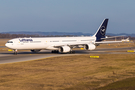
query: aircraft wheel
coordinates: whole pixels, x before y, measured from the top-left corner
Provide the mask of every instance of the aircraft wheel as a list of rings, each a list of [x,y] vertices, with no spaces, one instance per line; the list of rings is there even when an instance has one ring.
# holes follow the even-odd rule
[[[59,51],[57,50],[53,50],[52,53],[59,53]]]
[[[75,52],[76,51],[71,51],[68,53],[74,54]]]
[[[18,49],[14,50],[14,55],[17,55],[17,50]]]

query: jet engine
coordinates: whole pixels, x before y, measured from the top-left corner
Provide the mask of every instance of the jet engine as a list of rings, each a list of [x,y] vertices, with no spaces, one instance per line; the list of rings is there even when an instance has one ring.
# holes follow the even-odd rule
[[[93,50],[97,47],[93,44],[88,44],[84,46],[84,49],[87,50]]]
[[[66,53],[71,51],[71,48],[68,46],[62,46],[59,48],[59,52],[62,53]]]

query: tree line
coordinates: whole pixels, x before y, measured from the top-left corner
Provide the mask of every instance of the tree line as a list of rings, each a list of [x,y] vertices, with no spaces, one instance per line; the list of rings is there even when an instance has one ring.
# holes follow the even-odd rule
[[[21,34],[13,34],[5,33],[7,34],[0,33],[0,38],[13,38],[26,37],[39,37],[41,35],[33,35]]]
[[[16,38],[29,37],[69,37],[74,35],[37,35],[39,34],[35,35],[23,34],[11,34],[7,33],[3,34],[5,33],[0,33],[0,38],[4,38],[2,39],[7,38]]]

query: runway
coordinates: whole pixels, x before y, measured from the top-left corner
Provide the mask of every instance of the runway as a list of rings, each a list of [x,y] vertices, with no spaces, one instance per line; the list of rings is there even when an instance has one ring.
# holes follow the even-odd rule
[[[0,48],[6,48],[6,46],[0,46]]]
[[[125,51],[127,50],[131,50],[135,49],[135,47],[128,47],[126,48],[102,48],[96,49],[92,51],[82,50],[75,50],[75,54],[62,54],[56,53],[55,55],[53,52],[52,54],[50,50],[44,50],[38,53],[33,53],[29,51],[18,52],[18,54],[16,55],[13,54],[13,52],[0,52],[0,64],[10,63],[19,62],[33,60],[45,58],[51,57],[64,56],[76,55],[87,54],[132,54],[128,52]],[[134,54],[135,54],[135,53],[131,53]]]

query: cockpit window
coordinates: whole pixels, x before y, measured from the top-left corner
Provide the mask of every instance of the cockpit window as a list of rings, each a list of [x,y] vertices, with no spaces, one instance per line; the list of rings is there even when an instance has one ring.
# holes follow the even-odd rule
[[[6,43],[13,43],[13,41],[9,41]]]

